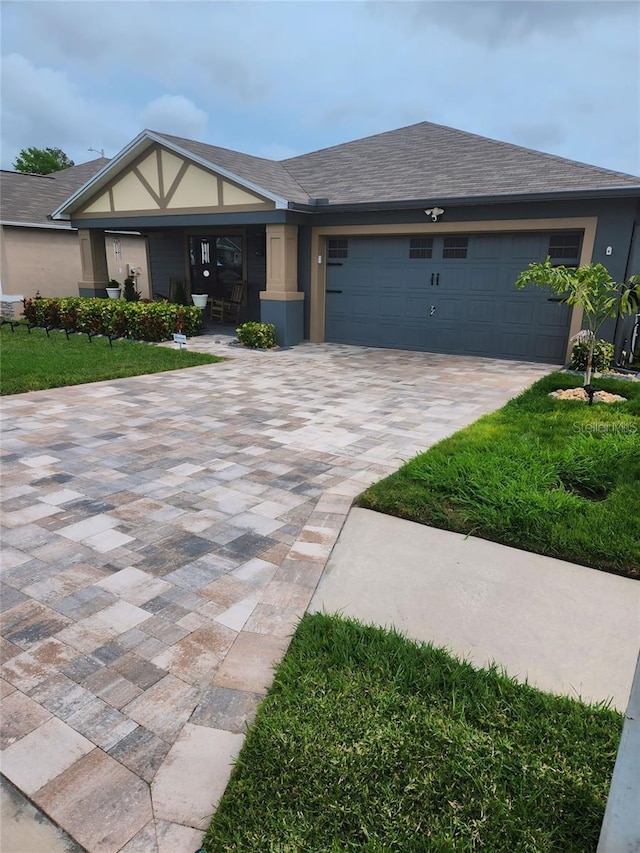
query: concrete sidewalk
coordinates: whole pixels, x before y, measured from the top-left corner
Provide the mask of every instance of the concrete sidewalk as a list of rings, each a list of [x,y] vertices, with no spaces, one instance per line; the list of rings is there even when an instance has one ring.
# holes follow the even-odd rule
[[[435,529],[355,507],[350,513],[310,605],[310,611],[339,612],[368,623],[394,627],[414,640],[433,642],[481,667],[494,660],[514,677],[550,692],[595,702],[611,700],[612,705],[623,713],[627,706],[636,663],[640,600],[639,582],[475,538]]]

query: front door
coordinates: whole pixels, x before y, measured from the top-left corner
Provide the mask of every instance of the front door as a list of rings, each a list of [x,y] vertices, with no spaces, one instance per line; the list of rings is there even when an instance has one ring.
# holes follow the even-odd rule
[[[218,298],[229,296],[234,283],[242,279],[243,259],[241,235],[212,235],[190,236],[188,239],[192,293],[206,293],[210,296]]]

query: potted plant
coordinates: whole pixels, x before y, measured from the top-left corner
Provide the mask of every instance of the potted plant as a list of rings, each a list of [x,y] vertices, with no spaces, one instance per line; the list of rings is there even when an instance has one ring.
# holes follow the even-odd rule
[[[114,299],[119,299],[121,295],[121,285],[117,280],[111,279],[108,284],[106,288],[107,294],[109,298]]]
[[[191,296],[194,305],[203,310],[206,306],[208,298],[208,294],[197,294],[193,293]]]

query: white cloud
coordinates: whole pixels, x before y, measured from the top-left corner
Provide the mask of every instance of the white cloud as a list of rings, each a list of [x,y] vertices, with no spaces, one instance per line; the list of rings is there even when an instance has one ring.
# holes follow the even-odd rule
[[[189,99],[181,95],[174,95],[166,94],[155,99],[148,104],[142,114],[142,124],[149,129],[194,139],[201,139],[204,133],[208,119],[207,113],[198,107]]]
[[[528,0],[407,2],[237,2],[69,2],[18,2],[3,0],[3,44],[12,52],[4,85],[3,155],[33,144],[59,146],[76,160],[87,159],[87,147],[104,148],[112,156],[145,126],[277,159],[421,121],[431,121],[625,171],[638,171],[638,4],[614,0],[533,2]]]
[[[9,169],[15,157],[23,147],[59,147],[78,163],[89,159],[87,147],[118,147],[126,141],[127,132],[119,133],[114,127],[112,111],[88,99],[64,71],[46,67],[39,67],[20,54],[12,54],[2,59],[2,98],[3,110],[2,133],[2,166]]]

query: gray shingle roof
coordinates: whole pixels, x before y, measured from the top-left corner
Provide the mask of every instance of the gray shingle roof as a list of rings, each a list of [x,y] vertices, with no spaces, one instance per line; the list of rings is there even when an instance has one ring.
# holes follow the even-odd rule
[[[293,202],[307,203],[310,198],[328,198],[330,204],[349,204],[510,195],[597,190],[623,187],[640,188],[640,178],[427,122],[409,126],[280,161],[274,161],[165,134],[157,134],[212,163],[220,166]]]
[[[148,144],[150,139],[164,140],[199,158],[214,170],[218,167],[291,203],[305,205],[315,198],[328,198],[330,205],[384,204],[389,205],[491,197],[522,197],[560,193],[579,193],[625,189],[640,192],[640,177],[582,163],[428,122],[424,122],[279,161],[271,160],[171,135],[147,131],[140,135],[141,142]],[[44,178],[2,172],[2,218],[24,221],[46,221],[46,216],[61,205],[108,161],[96,160]]]
[[[302,203],[308,203],[309,194],[283,166],[280,162],[255,156],[154,131],[154,135],[173,142],[185,150],[193,153],[211,163],[219,166],[287,200]]]
[[[49,217],[53,210],[109,162],[107,158],[98,159],[44,176],[7,171],[0,171],[0,219],[4,222],[17,222],[51,224]]]
[[[481,196],[530,194],[565,191],[581,191],[619,187],[640,188],[640,178],[494,140],[428,122],[424,122],[285,160],[280,163],[313,197],[328,197],[331,204],[402,201]]]

